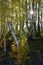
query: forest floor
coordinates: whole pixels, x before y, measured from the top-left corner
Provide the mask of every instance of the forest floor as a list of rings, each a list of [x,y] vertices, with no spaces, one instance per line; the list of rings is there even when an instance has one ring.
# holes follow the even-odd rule
[[[29,40],[30,53],[30,65],[43,65],[43,37],[39,37],[39,38],[33,40]]]
[[[30,50],[29,54],[30,58],[31,59],[27,61],[29,62],[25,61],[27,62],[21,65],[43,65],[43,37],[39,37],[39,38],[32,40],[30,39],[28,42],[28,43]],[[8,56],[6,60],[6,57],[4,61],[2,58],[4,57],[1,57],[1,47],[0,49],[0,65],[18,65],[15,60],[14,58],[8,58]]]

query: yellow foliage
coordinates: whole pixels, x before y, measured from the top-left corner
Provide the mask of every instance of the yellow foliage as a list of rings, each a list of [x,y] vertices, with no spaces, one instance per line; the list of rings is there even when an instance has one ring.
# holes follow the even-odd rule
[[[36,3],[37,1],[37,3],[41,1],[39,0],[35,0]]]
[[[0,41],[0,48],[2,45],[2,41]]]
[[[0,40],[0,47],[3,48],[3,40],[4,39]]]

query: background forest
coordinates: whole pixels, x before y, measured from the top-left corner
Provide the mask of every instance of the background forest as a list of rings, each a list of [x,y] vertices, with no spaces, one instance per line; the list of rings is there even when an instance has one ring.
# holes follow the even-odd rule
[[[43,0],[0,0],[0,65],[43,65]]]

